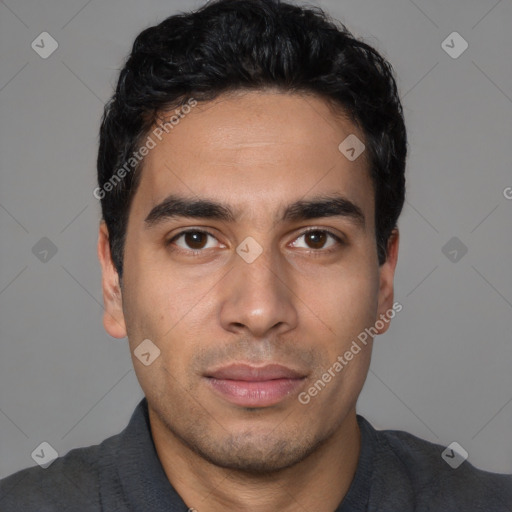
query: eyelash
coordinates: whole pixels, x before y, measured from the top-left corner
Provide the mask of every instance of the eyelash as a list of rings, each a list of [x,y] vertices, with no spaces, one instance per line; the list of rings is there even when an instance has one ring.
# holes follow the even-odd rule
[[[302,232],[295,240],[311,232],[325,233],[330,236],[341,246],[346,245],[343,239],[331,231],[326,229],[315,228],[311,228]],[[176,240],[180,238],[180,237],[189,233],[199,233],[210,236],[216,239],[215,235],[206,230],[200,229],[188,229],[180,232],[167,241],[166,245],[169,246]],[[337,249],[337,247],[333,247],[329,249],[311,249],[306,252],[314,256],[319,256],[329,254]],[[173,250],[193,256],[199,256],[206,251],[204,249],[197,249],[199,250],[189,249],[186,250],[178,247],[173,249]]]

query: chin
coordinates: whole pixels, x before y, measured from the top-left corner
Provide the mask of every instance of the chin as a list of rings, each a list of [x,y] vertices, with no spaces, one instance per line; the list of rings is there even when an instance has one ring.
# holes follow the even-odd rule
[[[219,440],[213,444],[204,445],[196,443],[195,451],[202,457],[218,467],[254,474],[273,473],[284,470],[299,463],[310,455],[316,448],[319,443],[309,443],[302,439],[270,439],[248,440],[246,435]]]

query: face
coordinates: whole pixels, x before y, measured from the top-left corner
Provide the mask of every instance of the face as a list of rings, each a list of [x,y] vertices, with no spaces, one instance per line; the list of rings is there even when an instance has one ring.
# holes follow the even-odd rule
[[[106,330],[114,337],[128,336],[135,371],[149,404],[152,426],[216,465],[259,472],[287,468],[305,458],[342,429],[348,418],[355,415],[355,405],[370,366],[371,337],[350,360],[344,356],[353,346],[354,340],[392,307],[398,236],[390,239],[388,261],[378,265],[374,221],[374,195],[365,153],[351,162],[337,147],[351,133],[364,141],[364,136],[350,122],[334,114],[321,98],[273,92],[252,92],[221,97],[217,101],[199,104],[160,140],[145,158],[140,182],[130,210],[125,246],[123,288],[121,292],[108,248],[108,234],[104,225],[100,226],[99,256],[102,263]],[[146,366],[133,353],[144,340],[151,340],[150,355],[158,348],[161,354]]]

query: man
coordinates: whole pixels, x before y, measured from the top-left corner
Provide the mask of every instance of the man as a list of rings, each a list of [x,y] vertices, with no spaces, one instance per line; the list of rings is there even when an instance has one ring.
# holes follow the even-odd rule
[[[376,431],[355,409],[369,368],[373,337],[386,331],[400,304],[394,301],[393,284],[399,241],[397,222],[404,200],[407,135],[391,67],[377,52],[319,11],[270,0],[219,0],[189,14],[173,16],[139,34],[102,121],[95,196],[101,200],[103,219],[99,228],[98,253],[103,273],[104,327],[112,337],[128,337],[135,371],[145,395],[124,431],[96,446],[72,450],[43,470],[39,467],[22,470],[0,482],[1,511],[222,511],[281,512],[414,511],[512,511],[512,477],[483,472],[465,461],[454,470],[440,457],[444,448],[399,431]]]

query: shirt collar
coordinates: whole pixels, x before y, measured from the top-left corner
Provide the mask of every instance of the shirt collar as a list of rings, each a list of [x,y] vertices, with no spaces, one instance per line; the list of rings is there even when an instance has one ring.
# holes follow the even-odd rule
[[[119,482],[130,510],[138,511],[167,512],[182,512],[189,509],[170,483],[158,457],[151,433],[149,419],[147,399],[144,397],[137,406],[126,429],[121,433],[120,450],[118,454],[117,469],[119,477]]]

